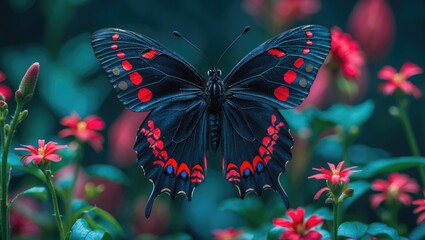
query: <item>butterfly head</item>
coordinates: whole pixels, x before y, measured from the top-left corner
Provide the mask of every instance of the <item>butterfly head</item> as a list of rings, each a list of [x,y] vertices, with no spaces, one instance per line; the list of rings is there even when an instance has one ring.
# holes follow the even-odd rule
[[[220,77],[222,72],[220,71],[222,70],[218,69],[214,68],[215,69],[210,70],[209,69],[207,73],[210,78],[215,79],[213,78],[218,78]]]

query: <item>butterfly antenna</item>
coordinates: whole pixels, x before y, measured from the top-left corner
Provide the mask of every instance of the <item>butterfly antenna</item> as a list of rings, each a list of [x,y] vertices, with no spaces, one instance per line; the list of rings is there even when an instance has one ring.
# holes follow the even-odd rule
[[[182,38],[184,40],[190,45],[203,55],[203,56],[209,63],[211,67],[211,69],[213,69],[213,65],[211,61],[206,54],[202,51],[195,45],[186,38],[179,32],[177,31],[173,31],[173,35],[179,38]]]
[[[216,66],[218,66],[219,63],[222,58],[229,49],[237,42],[239,38],[250,30],[250,26],[245,26],[244,30],[237,36],[239,37],[236,37],[233,41],[224,51],[221,55],[218,61],[217,62]]]

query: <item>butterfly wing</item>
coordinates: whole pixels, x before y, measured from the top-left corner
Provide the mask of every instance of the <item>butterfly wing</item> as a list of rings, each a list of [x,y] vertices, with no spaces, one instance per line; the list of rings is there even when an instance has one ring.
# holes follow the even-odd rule
[[[229,74],[224,80],[225,92],[225,100],[223,104],[223,171],[227,180],[235,184],[238,188],[242,199],[248,192],[255,192],[260,195],[265,188],[271,188],[279,192],[286,206],[289,207],[289,202],[285,192],[279,182],[279,175],[285,171],[285,165],[291,158],[291,149],[293,145],[293,140],[289,132],[289,127],[277,109],[290,109],[299,105],[307,95],[319,69],[330,49],[330,33],[326,28],[319,26],[302,26],[283,33],[267,41],[248,54]]]
[[[283,109],[290,109],[299,105],[307,95],[320,67],[327,55],[330,49],[330,34],[327,28],[320,26],[312,25],[308,25],[292,29],[281,34],[267,41],[256,48],[240,61],[224,80],[225,89],[228,97],[258,101],[262,102],[273,107]]]
[[[153,40],[145,36],[129,31],[111,28],[97,30],[92,37],[92,46],[95,53],[115,90],[119,100],[128,108],[133,111],[146,111],[173,101],[184,101],[197,98],[201,94],[205,88],[205,82],[201,76],[197,73],[193,66],[175,53]]]
[[[137,112],[151,110],[149,115],[139,128],[134,148],[138,156],[138,162],[144,170],[146,176],[154,185],[153,189],[146,207],[146,217],[149,217],[155,198],[162,192],[168,193],[173,199],[179,194],[185,194],[190,201],[194,189],[204,180],[206,172],[206,151],[207,147],[206,110],[207,105],[203,96],[205,88],[205,82],[192,66],[176,54],[155,41],[146,37],[130,31],[109,28],[100,30],[94,33],[92,44],[96,56],[99,60],[116,92],[119,99],[129,109]]]

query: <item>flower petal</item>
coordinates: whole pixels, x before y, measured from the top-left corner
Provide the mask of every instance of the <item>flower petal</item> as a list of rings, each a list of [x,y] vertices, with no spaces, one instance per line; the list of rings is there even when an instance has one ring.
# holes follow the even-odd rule
[[[320,217],[316,215],[313,215],[311,216],[306,220],[305,225],[305,229],[308,230],[320,225],[323,223],[323,218]]]
[[[387,83],[384,83],[379,85],[379,90],[385,95],[389,95],[393,94],[395,90],[396,90],[398,86],[391,82]]]
[[[399,195],[398,198],[401,203],[405,205],[410,205],[410,204],[412,200],[411,196],[407,194],[403,193]]]
[[[274,218],[272,222],[273,224],[273,225],[284,228],[292,229],[293,227],[293,222],[292,222],[289,220],[282,218],[275,218],[275,220]]]
[[[286,231],[281,235],[280,240],[299,240],[301,239],[301,235],[295,231]]]
[[[290,217],[293,221],[294,224],[302,224],[304,221],[304,217],[305,209],[300,207],[296,209],[289,209],[286,213],[286,215]]]
[[[378,78],[380,78],[384,80],[392,81],[393,78],[396,73],[397,73],[395,69],[391,66],[384,66],[378,73]]]
[[[322,238],[322,236],[320,232],[316,231],[309,231],[308,233],[304,235],[301,239],[306,240],[321,240]]]
[[[63,118],[62,117],[61,124],[63,125],[72,128],[76,128],[78,123],[81,121],[81,117],[75,112],[74,112],[70,115],[72,116],[67,116]]]
[[[372,208],[375,209],[383,202],[386,198],[385,194],[372,194],[370,199]]]
[[[421,73],[422,73],[422,69],[417,65],[411,62],[406,62],[401,68],[400,73],[406,78],[408,78],[412,76],[417,75]]]
[[[380,179],[378,179],[374,181],[373,180],[371,188],[372,190],[385,192],[387,191],[389,187],[389,183],[387,181]]]
[[[316,200],[320,198],[320,197],[323,193],[324,192],[327,190],[329,190],[329,188],[328,187],[324,187],[322,188],[314,195],[314,199]]]
[[[417,220],[417,224],[419,225],[421,223],[425,221],[425,213],[421,213],[423,214],[420,214]]]
[[[51,154],[47,155],[43,158],[50,161],[57,162],[61,161],[61,157],[59,155],[55,154]]]
[[[86,117],[84,121],[86,122],[87,126],[88,129],[93,130],[101,130],[105,128],[105,122],[99,117],[95,115],[91,115],[87,117]]]

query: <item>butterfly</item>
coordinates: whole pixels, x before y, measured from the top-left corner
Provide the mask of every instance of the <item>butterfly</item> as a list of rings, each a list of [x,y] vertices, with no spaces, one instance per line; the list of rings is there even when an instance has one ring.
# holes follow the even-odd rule
[[[323,63],[330,49],[330,34],[327,28],[316,25],[307,25],[288,30],[268,40],[250,52],[223,79],[219,69],[214,68],[208,71],[207,79],[200,75],[193,66],[177,54],[154,40],[134,32],[113,28],[100,29],[92,35],[92,46],[96,55],[116,92],[118,99],[129,109],[136,112],[151,111],[138,130],[134,149],[137,153],[138,162],[144,171],[145,175],[153,184],[153,189],[146,206],[145,214],[148,219],[155,199],[161,193],[168,193],[173,200],[178,194],[185,194],[190,202],[196,187],[204,181],[206,177],[209,153],[221,149],[222,163],[222,171],[225,178],[236,186],[242,199],[251,192],[261,195],[264,190],[270,188],[279,193],[286,207],[289,208],[289,200],[279,181],[280,176],[291,157],[293,143],[288,124],[277,109],[291,109],[301,104],[307,96],[319,69]]]

